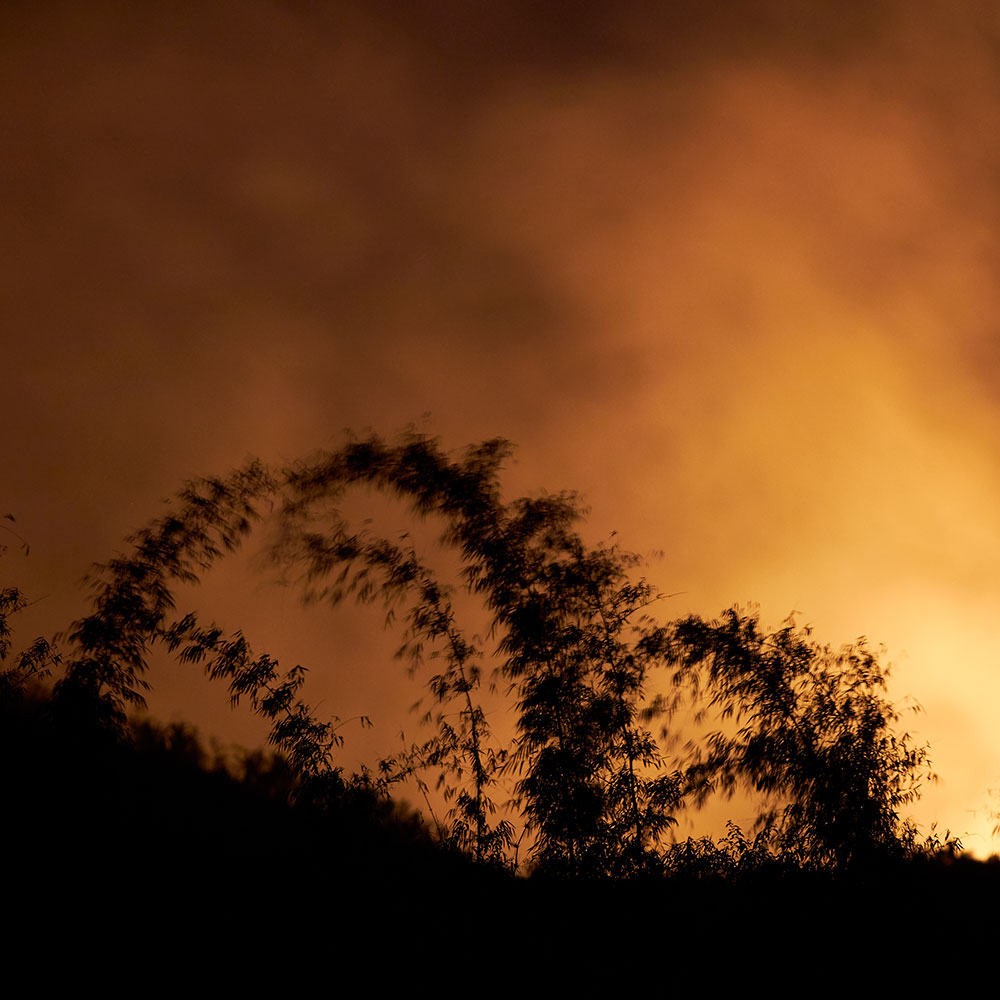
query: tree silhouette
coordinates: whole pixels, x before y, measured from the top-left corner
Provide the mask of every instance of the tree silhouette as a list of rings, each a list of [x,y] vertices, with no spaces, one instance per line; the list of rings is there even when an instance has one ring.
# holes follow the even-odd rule
[[[44,637],[38,637],[12,657],[11,652],[13,643],[10,619],[29,605],[26,596],[15,586],[0,587],[0,699],[16,699],[21,697],[26,687],[33,681],[38,682],[48,677],[61,663],[56,649]],[[0,525],[5,532],[17,538],[24,553],[28,554],[30,546],[16,530],[6,525]],[[8,546],[0,544],[0,559],[5,555]],[[14,515],[6,514],[3,519],[15,523]]]
[[[762,629],[757,614],[731,609],[714,622],[691,616],[673,625],[667,640],[680,671],[694,686],[706,685],[707,709],[718,708],[721,719],[734,718],[739,727],[734,736],[718,731],[710,734],[688,770],[700,795],[717,788],[730,793],[741,783],[770,796],[773,804],[757,820],[777,849],[805,865],[843,869],[905,854],[916,847],[916,829],[899,815],[902,807],[916,799],[922,778],[933,779],[926,746],[914,746],[907,735],[892,731],[900,715],[883,695],[888,672],[863,639],[836,650],[811,641],[809,628],[797,629],[791,621],[773,632]]]
[[[350,592],[362,600],[383,599],[392,611],[397,601],[411,599],[406,612],[409,629],[402,653],[418,657],[425,641],[442,641],[446,670],[430,682],[440,702],[456,695],[465,701],[465,730],[459,741],[471,760],[474,793],[461,800],[476,829],[476,854],[480,857],[489,827],[485,791],[492,783],[498,762],[516,771],[518,802],[535,836],[535,861],[549,870],[570,874],[624,874],[650,863],[649,847],[670,822],[679,798],[679,777],[654,775],[663,762],[655,741],[637,719],[650,658],[638,647],[640,616],[655,596],[646,582],[630,583],[628,573],[638,560],[614,547],[587,548],[575,528],[583,513],[576,496],[567,494],[502,502],[498,471],[510,448],[504,441],[489,441],[453,462],[430,439],[413,436],[391,446],[374,437],[320,457],[290,475],[277,556],[282,563],[300,563],[311,586],[332,578],[313,595],[336,603]],[[483,767],[484,716],[471,700],[481,681],[483,651],[457,628],[451,596],[412,550],[350,533],[332,508],[347,485],[372,484],[408,501],[415,515],[442,515],[446,524],[444,540],[462,554],[466,589],[489,609],[501,675],[514,695],[518,734],[515,748],[490,757],[490,768]]]
[[[89,580],[92,598],[92,613],[72,624],[67,634],[75,652],[56,688],[56,696],[65,699],[88,696],[99,701],[111,727],[124,737],[127,729],[128,708],[144,706],[145,674],[152,642],[163,635],[165,619],[174,606],[172,585],[195,582],[225,552],[234,551],[242,542],[257,515],[256,505],[277,487],[261,463],[252,462],[225,480],[211,478],[188,484],[177,497],[177,511],[128,538],[133,551],[96,567]]]
[[[371,435],[277,472],[254,461],[228,478],[188,483],[170,513],[130,538],[131,551],[99,567],[92,582],[93,610],[68,630],[73,652],[56,694],[65,699],[84,691],[122,735],[128,708],[141,704],[148,651],[157,640],[228,685],[234,705],[245,699],[271,723],[271,741],[294,767],[300,799],[327,806],[360,788],[387,795],[395,782],[434,769],[442,774],[450,809],[441,835],[479,861],[511,861],[516,828],[498,812],[504,779],[513,778],[513,803],[529,830],[533,868],[556,875],[620,877],[673,870],[680,854],[665,841],[678,810],[716,790],[730,793],[742,785],[773,796],[751,848],[737,831],[728,840],[739,859],[778,855],[804,865],[841,869],[884,854],[917,849],[916,832],[899,817],[926,769],[926,751],[891,730],[898,717],[884,697],[885,671],[863,643],[837,651],[816,645],[792,625],[766,633],[755,616],[732,610],[713,623],[696,617],[660,624],[649,613],[658,595],[636,572],[641,561],[616,545],[587,545],[578,530],[585,512],[573,493],[504,500],[500,475],[511,446],[492,440],[451,458],[434,439],[411,433],[392,443]],[[175,584],[194,581],[221,556],[239,546],[263,512],[275,527],[267,548],[274,563],[297,580],[306,599],[335,606],[346,600],[383,604],[388,622],[404,622],[399,653],[414,672],[439,665],[425,683],[436,707],[428,715],[434,734],[377,767],[346,779],[336,762],[341,720],[320,720],[301,697],[305,668],[284,671],[271,656],[254,653],[241,632],[228,636],[190,613],[170,622]],[[445,582],[407,536],[393,540],[349,523],[342,511],[344,494],[364,486],[403,501],[414,517],[442,525],[442,542],[461,559],[461,583]],[[736,719],[736,734],[715,733],[686,757],[669,757],[660,740],[685,698],[698,710]],[[482,697],[492,683],[505,691],[516,726],[513,744],[501,745],[488,725]],[[470,599],[488,612],[489,630],[480,637],[459,623]],[[651,690],[655,669],[670,677],[666,690]]]

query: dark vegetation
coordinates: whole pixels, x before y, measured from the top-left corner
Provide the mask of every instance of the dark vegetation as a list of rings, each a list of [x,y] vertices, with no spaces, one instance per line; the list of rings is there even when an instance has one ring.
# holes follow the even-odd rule
[[[536,890],[582,882],[605,894],[627,884],[660,885],[704,915],[720,898],[758,920],[762,900],[778,914],[823,890],[893,884],[897,896],[963,885],[960,912],[979,911],[982,887],[997,880],[997,866],[964,859],[957,842],[918,831],[904,813],[930,775],[927,751],[897,730],[898,714],[885,697],[886,669],[864,640],[836,650],[819,644],[792,622],[766,630],[752,611],[730,609],[714,620],[691,617],[661,623],[652,615],[659,596],[638,573],[640,560],[616,545],[588,545],[577,531],[584,511],[571,493],[504,500],[499,482],[507,444],[490,441],[454,459],[427,437],[412,435],[392,444],[371,436],[278,473],[255,462],[227,478],[189,483],[165,515],[129,539],[130,549],[94,571],[91,610],[53,644],[41,639],[15,653],[9,626],[26,599],[13,587],[0,593],[0,698],[6,857],[29,883],[44,871],[59,885],[113,871],[205,893],[288,892],[291,885],[483,884],[524,893],[524,873]],[[283,670],[275,660],[191,613],[176,615],[172,588],[193,581],[242,543],[264,514],[271,529],[266,551],[308,600],[333,605],[350,600],[384,605],[388,622],[402,622],[400,654],[432,699],[422,738],[407,751],[350,776],[338,764],[339,720],[319,717],[303,699],[304,667]],[[273,752],[213,758],[190,730],[128,721],[142,703],[148,657],[157,643],[226,686],[234,706],[244,704],[270,721]],[[462,564],[461,581],[445,582],[408,537],[393,540],[347,522],[339,510],[345,491],[367,486],[403,500],[417,519],[432,519]],[[716,796],[748,792],[764,803],[752,830],[730,825],[727,837],[674,840],[678,814]],[[442,787],[449,812],[430,825],[393,804],[403,781]],[[514,740],[501,743],[489,724],[482,699],[493,688],[517,724]],[[490,616],[487,634],[469,634],[460,621],[472,599]],[[694,717],[706,728],[694,742],[672,739]]]

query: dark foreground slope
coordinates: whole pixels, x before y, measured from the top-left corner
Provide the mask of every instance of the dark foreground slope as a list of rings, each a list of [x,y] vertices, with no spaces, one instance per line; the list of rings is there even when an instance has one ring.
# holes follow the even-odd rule
[[[292,778],[281,760],[256,753],[230,767],[209,759],[192,731],[179,726],[163,729],[147,724],[136,727],[131,741],[124,744],[77,710],[36,692],[5,700],[0,721],[0,808],[5,819],[2,836],[9,878],[27,885],[36,877],[53,884],[110,881],[121,875],[199,894],[247,882],[262,893],[270,886],[344,879],[384,882],[402,878],[449,878],[469,875],[470,861],[436,844],[421,823],[360,788],[327,799],[323,809],[291,805]]]
[[[210,762],[188,730],[142,727],[125,747],[84,718],[37,694],[5,702],[0,730],[0,778],[4,904],[13,926],[9,954],[29,945],[81,946],[90,957],[114,948],[119,962],[183,940],[185,955],[240,968],[275,969],[276,954],[336,954],[339,965],[381,975],[386,967],[472,973],[513,991],[535,974],[537,992],[559,991],[566,983],[677,982],[693,983],[721,972],[767,973],[818,962],[833,970],[875,954],[926,960],[945,951],[987,954],[999,938],[1000,865],[947,856],[838,879],[803,872],[766,873],[738,880],[692,876],[627,883],[550,881],[518,878],[478,866],[435,843],[423,826],[358,790],[317,809],[289,805],[290,777],[278,761],[254,756],[238,776]],[[511,966],[513,954],[532,956],[528,965]]]

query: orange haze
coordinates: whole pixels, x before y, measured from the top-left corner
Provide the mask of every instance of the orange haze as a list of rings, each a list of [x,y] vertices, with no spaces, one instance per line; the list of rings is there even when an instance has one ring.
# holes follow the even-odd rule
[[[573,488],[587,496],[594,539],[616,530],[627,548],[666,553],[648,572],[667,593],[664,616],[756,601],[771,624],[797,609],[821,639],[839,643],[863,634],[888,646],[895,696],[913,695],[927,710],[906,723],[930,744],[940,778],[913,813],[952,829],[980,856],[992,851],[989,789],[1000,782],[996,613],[1000,605],[1000,311],[1000,15],[992,2],[645,3],[476,5],[440,0],[311,3],[217,0],[152,5],[44,2],[7,4],[0,33],[0,174],[5,206],[0,242],[5,444],[0,513],[13,512],[33,552],[5,556],[2,573],[40,599],[19,627],[53,631],[82,609],[78,578],[150,517],[185,477],[227,471],[250,453],[281,461],[334,441],[344,426],[390,432],[415,421],[456,447],[499,434],[518,443],[510,492]],[[378,736],[348,732],[347,756],[392,747],[417,691],[403,683],[379,616],[303,616],[290,593],[244,582],[238,562],[211,579],[199,601],[277,655],[315,667],[310,696],[339,715],[371,714]],[[153,712],[188,719],[226,740],[259,740],[253,720],[228,715],[225,695],[165,664],[154,673]]]

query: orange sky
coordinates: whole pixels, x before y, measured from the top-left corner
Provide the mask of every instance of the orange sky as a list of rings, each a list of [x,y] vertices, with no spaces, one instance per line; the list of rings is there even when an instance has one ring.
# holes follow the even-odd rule
[[[587,496],[594,539],[615,530],[628,548],[664,552],[649,574],[672,597],[663,614],[714,613],[735,602],[756,601],[773,624],[796,608],[822,639],[839,643],[863,634],[888,646],[895,696],[913,695],[926,708],[911,727],[930,742],[940,779],[913,814],[959,833],[977,854],[992,852],[989,788],[1000,786],[996,610],[1000,605],[1000,329],[1000,16],[991,2],[646,3],[496,2],[487,13],[459,0],[335,2],[224,0],[148,5],[40,1],[7,4],[0,30],[0,255],[5,441],[0,513],[13,512],[33,552],[5,556],[2,574],[42,600],[23,618],[22,630],[54,631],[82,609],[78,578],[152,515],[185,477],[227,471],[250,453],[281,461],[334,441],[345,426],[391,432],[415,421],[456,447],[499,434],[518,443],[510,493],[574,488]],[[390,746],[417,691],[398,682],[391,635],[370,637],[372,621],[302,617],[291,594],[267,589],[231,565],[205,586],[207,609],[279,656],[315,667],[311,695],[343,716],[367,711]],[[165,665],[154,677],[153,709],[233,740],[258,737],[253,721],[227,716],[225,694]],[[358,756],[380,736],[357,737]]]

